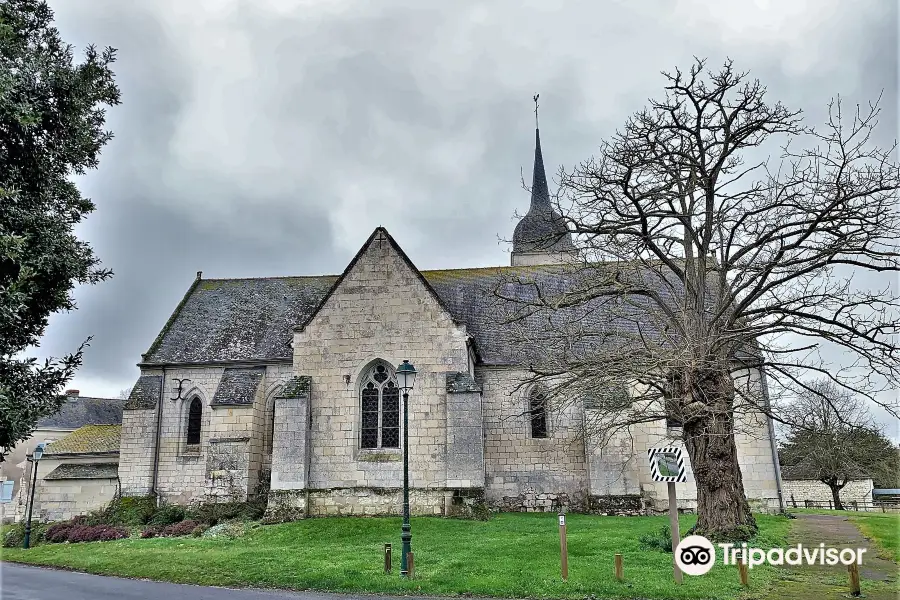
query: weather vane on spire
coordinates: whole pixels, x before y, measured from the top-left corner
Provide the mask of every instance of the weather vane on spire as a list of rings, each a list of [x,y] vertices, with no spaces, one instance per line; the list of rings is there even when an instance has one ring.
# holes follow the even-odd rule
[[[535,114],[536,128],[538,128],[538,104],[539,94],[535,94],[533,98],[535,105],[535,111],[534,109]]]

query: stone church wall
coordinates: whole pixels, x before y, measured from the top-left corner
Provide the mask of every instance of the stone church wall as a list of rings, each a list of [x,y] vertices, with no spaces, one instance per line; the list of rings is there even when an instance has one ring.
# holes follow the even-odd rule
[[[735,438],[739,463],[746,495],[755,510],[777,510],[779,506],[775,472],[767,418],[763,413],[745,407],[738,410],[735,419]],[[669,445],[685,447],[680,440],[681,430],[677,428],[668,429],[664,420],[633,426],[627,439],[621,435],[617,438],[619,443],[634,449],[634,456],[627,471],[634,474],[621,479],[629,483],[627,493],[640,493],[650,508],[663,511],[667,506],[667,484],[652,481],[647,453],[648,448]],[[679,507],[688,510],[696,509],[697,496],[696,485],[689,459],[685,450],[687,461],[687,481],[677,486]],[[758,389],[760,384],[758,376],[754,371],[750,383]],[[639,490],[635,490],[634,480],[639,481]],[[624,453],[620,452],[620,458],[624,458]],[[616,452],[611,449],[606,452]]]
[[[257,491],[263,464],[263,443],[266,395],[289,378],[291,371],[291,364],[274,364],[268,366],[253,404],[245,406],[212,406],[211,402],[222,376],[224,367],[186,367],[142,372],[163,375],[162,430],[157,481],[158,492],[166,501],[183,504],[207,500],[245,499]],[[151,491],[157,413],[154,409],[125,410],[123,420],[120,467],[123,495],[143,495]],[[196,449],[186,447],[187,414],[190,401],[197,396],[203,404],[200,446]],[[186,379],[180,399],[174,400],[175,379]]]
[[[146,408],[129,408],[128,402],[123,413],[123,418],[120,441],[119,476],[122,494],[128,496],[137,496],[149,494],[152,490],[152,476],[154,457],[154,448],[157,425],[156,399],[152,405]],[[163,376],[162,369],[141,369],[141,376]]]
[[[648,509],[663,510],[667,505],[667,484],[653,482],[646,450],[652,447],[666,445],[682,446],[679,429],[668,429],[664,420],[631,427],[629,431],[617,434],[606,445],[584,444],[582,432],[594,421],[590,410],[585,411],[573,404],[559,412],[551,410],[549,417],[550,438],[544,439],[530,438],[527,417],[526,389],[516,390],[518,383],[526,378],[526,372],[512,369],[484,368],[478,370],[478,379],[484,386],[486,497],[491,505],[498,509],[534,511],[556,510],[561,506],[580,511],[622,513],[633,513]],[[736,417],[736,443],[746,494],[756,510],[777,510],[778,495],[767,420],[764,414],[744,409]],[[678,485],[679,507],[688,510],[696,509],[697,493],[692,471],[688,459],[687,483]],[[759,386],[758,377],[754,374],[751,384]]]
[[[399,511],[398,494],[372,495],[370,489],[398,489],[402,484],[402,455],[399,449],[361,450],[359,442],[359,384],[365,369],[379,358],[394,366],[408,358],[420,372],[409,398],[410,446],[410,486],[419,493],[435,498],[428,503],[442,503],[448,483],[446,452],[447,446],[447,373],[468,370],[467,336],[464,326],[457,325],[383,235],[379,232],[311,322],[294,336],[295,375],[307,375],[311,378],[309,446],[309,478],[304,482],[295,474],[287,476],[272,465],[272,487],[282,498],[305,483],[310,499],[310,514],[328,514],[330,502],[345,507],[353,505],[352,514],[366,514],[366,506],[395,506]],[[276,464],[278,447],[292,446],[297,449],[303,435],[279,420],[289,416],[278,413],[276,404]],[[471,473],[453,472],[453,483],[479,485],[483,477],[475,464]],[[293,505],[302,504],[294,493]]]
[[[588,484],[584,447],[580,434],[581,417],[576,406],[567,407],[561,412],[551,410],[548,414],[549,438],[535,439],[530,436],[530,426],[525,413],[527,409],[527,389],[515,389],[526,376],[523,370],[504,368],[478,368],[475,377],[483,385],[484,399],[485,467],[486,473],[485,493],[488,503],[496,509],[535,512],[557,510],[561,505],[573,510],[586,509]]]

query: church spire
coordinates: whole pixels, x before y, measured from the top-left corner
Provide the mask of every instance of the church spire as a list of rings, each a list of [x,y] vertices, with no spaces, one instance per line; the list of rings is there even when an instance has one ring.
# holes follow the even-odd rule
[[[528,212],[516,226],[513,238],[513,264],[532,264],[560,262],[562,255],[574,250],[571,235],[566,227],[564,219],[554,210],[551,202],[542,154],[538,116],[538,94],[533,97],[535,104],[535,148],[530,208]],[[530,255],[525,259],[524,254]]]
[[[539,94],[536,94],[533,98],[535,105],[535,123],[536,127],[535,134],[535,151],[533,169],[533,178],[531,192],[531,202],[530,211],[549,211],[551,207],[548,187],[543,160],[540,139],[538,116],[538,104]]]

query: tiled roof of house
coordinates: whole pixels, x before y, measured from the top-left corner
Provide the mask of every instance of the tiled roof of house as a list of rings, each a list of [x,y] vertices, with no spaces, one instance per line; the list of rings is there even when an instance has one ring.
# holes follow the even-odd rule
[[[72,454],[118,453],[120,444],[121,425],[86,425],[76,430],[64,437],[47,445],[44,452],[45,456]]]
[[[48,480],[83,479],[114,479],[118,477],[118,463],[89,463],[85,464],[73,463],[65,463],[58,466],[46,476],[42,479]]]
[[[36,428],[74,429],[91,424],[121,424],[123,415],[124,401],[120,399],[100,398],[77,396],[65,396],[65,399],[58,412],[39,421]]]

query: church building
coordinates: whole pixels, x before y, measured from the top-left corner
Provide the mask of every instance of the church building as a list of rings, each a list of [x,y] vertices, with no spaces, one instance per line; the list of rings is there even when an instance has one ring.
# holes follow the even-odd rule
[[[562,218],[552,208],[537,130],[530,209],[515,228],[510,266],[420,271],[384,227],[376,228],[340,275],[225,279],[196,278],[139,364],[141,372],[123,411],[118,473],[123,495],[154,494],[171,503],[247,499],[267,492],[271,517],[289,519],[308,516],[400,514],[402,491],[402,402],[394,369],[408,359],[419,372],[408,401],[411,508],[413,514],[468,514],[477,506],[516,511],[634,512],[666,508],[666,485],[652,482],[647,448],[670,444],[677,435],[664,420],[639,427],[602,445],[582,433],[587,407],[573,404],[556,412],[547,406],[539,389],[523,387],[528,371],[491,298],[500,279],[521,272],[563,284],[564,271],[553,267],[572,262],[575,246]],[[780,485],[770,422],[761,414],[740,416],[736,443],[746,493],[757,508],[777,508]],[[696,504],[696,492],[689,466],[687,484],[678,484],[680,505],[688,509]]]

